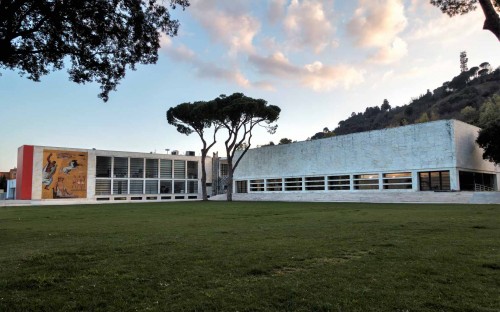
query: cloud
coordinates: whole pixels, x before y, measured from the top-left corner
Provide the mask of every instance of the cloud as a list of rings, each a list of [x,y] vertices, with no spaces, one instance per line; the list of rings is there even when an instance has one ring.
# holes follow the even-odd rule
[[[255,66],[259,73],[281,78],[291,78],[296,75],[299,75],[301,70],[295,66],[291,64],[282,52],[277,52],[272,55],[267,57],[254,54],[249,56],[249,62]]]
[[[316,91],[328,91],[341,85],[346,89],[348,89],[363,82],[364,80],[364,72],[347,65],[329,66],[325,65],[318,61],[305,66],[306,72],[302,80],[302,84]]]
[[[389,64],[404,57],[408,52],[407,43],[400,38],[396,37],[393,42],[390,46],[384,46],[380,48],[376,54],[369,59],[371,61],[377,63]]]
[[[311,0],[292,0],[287,9],[286,16],[283,23],[285,31],[295,47],[300,48],[312,48],[316,53],[320,53],[334,42],[333,38],[335,31],[334,25],[330,22],[331,18],[328,15],[324,5],[325,1]]]
[[[382,47],[393,43],[396,36],[406,28],[407,24],[407,20],[404,11],[404,6],[401,0],[360,0],[357,8],[353,17],[348,24],[348,31],[353,35],[357,45],[363,47]]]
[[[397,61],[407,55],[408,51],[406,42],[398,36],[407,26],[408,21],[405,15],[404,6],[401,0],[360,0],[354,15],[347,25],[348,31],[352,36],[357,46],[368,48],[376,48],[379,50],[369,58],[371,62],[387,64]]]
[[[278,79],[281,81],[286,80],[295,81],[303,86],[316,91],[327,91],[337,87],[341,86],[347,89],[364,81],[364,72],[357,69],[351,66],[343,65],[324,65],[322,62],[318,61],[302,66],[293,65],[282,52],[277,52],[267,57],[255,55],[249,56],[249,62],[254,65],[258,72]]]
[[[275,23],[283,19],[283,18],[285,14],[285,6],[287,2],[287,0],[270,0],[269,3],[268,14],[268,19],[271,23]]]
[[[256,18],[249,14],[245,14],[239,8],[243,5],[236,3],[236,7],[229,9],[222,9],[217,6],[218,1],[210,0],[194,0],[191,4],[190,11],[193,15],[207,31],[212,41],[221,43],[229,48],[229,54],[234,56],[240,52],[251,52],[254,50],[253,43],[254,38],[260,29],[260,23]]]

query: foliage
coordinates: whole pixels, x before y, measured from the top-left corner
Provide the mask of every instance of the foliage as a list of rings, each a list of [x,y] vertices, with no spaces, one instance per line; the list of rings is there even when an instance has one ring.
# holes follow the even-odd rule
[[[388,111],[392,108],[391,107],[388,100],[386,99],[384,99],[383,104],[381,106],[381,110],[384,111]]]
[[[136,64],[153,64],[157,62],[161,33],[171,36],[176,36],[179,25],[178,21],[171,19],[168,7],[174,9],[178,5],[184,8],[189,5],[188,0],[169,0],[169,7],[156,1],[130,0],[90,0],[86,1],[76,0],[57,1],[45,0],[11,0],[0,2],[0,68],[20,71],[22,75],[27,74],[29,79],[39,81],[40,77],[54,70],[59,70],[70,64],[68,71],[70,80],[77,83],[98,82],[101,86],[100,98],[107,102],[110,91],[115,90],[120,80],[124,78],[127,69],[135,69]]]
[[[497,12],[500,12],[500,0],[431,0],[430,3],[440,8],[442,12],[447,14],[451,17],[457,15],[461,15],[466,14],[476,9],[478,1],[480,5],[485,17],[483,28],[490,31],[500,40],[500,18]]]
[[[477,140],[479,146],[484,149],[483,155],[483,159],[490,160],[496,164],[500,164],[500,118],[495,121],[490,123],[484,128],[480,131]]]
[[[278,144],[279,145],[289,144],[292,143],[292,140],[287,138],[284,138],[280,139],[280,140]]]
[[[215,108],[211,103],[201,102],[187,103],[182,103],[174,107],[172,107],[167,111],[166,116],[168,123],[175,126],[178,132],[184,134],[188,135],[194,132],[198,134],[202,142],[201,156],[202,176],[201,178],[202,194],[203,201],[208,199],[206,185],[206,165],[205,163],[208,152],[216,143],[216,134],[220,127],[215,124],[216,114]],[[205,136],[205,131],[211,127],[214,126],[212,142],[208,143]]]
[[[211,102],[216,108],[216,118],[215,123],[221,128],[226,130],[227,135],[225,142],[226,155],[228,164],[228,184],[227,197],[228,201],[232,201],[233,174],[241,159],[246,153],[251,146],[251,141],[255,126],[263,126],[269,133],[273,134],[277,130],[277,125],[272,124],[278,119],[281,110],[278,106],[268,105],[266,100],[260,99],[255,99],[248,97],[241,93],[235,93],[228,96],[222,95]],[[234,157],[237,151],[240,152],[237,158]],[[245,149],[240,148],[246,142]]]
[[[500,210],[499,205],[465,205],[381,204],[278,202],[214,202],[210,201],[60,206],[4,207],[0,210],[1,229],[0,252],[0,311],[321,311],[498,311],[500,268],[498,245]]]
[[[491,97],[487,99],[481,107],[479,115],[478,126],[482,128],[489,126],[492,123],[500,119],[500,94],[496,94]]]
[[[391,107],[388,111],[384,101],[381,107],[368,107],[363,114],[353,112],[349,118],[339,122],[338,126],[332,132],[339,135],[406,125],[427,120],[431,121],[441,119],[458,119],[481,127],[480,115],[482,110],[483,119],[488,119],[488,115],[494,116],[490,101],[491,96],[500,96],[500,68],[481,76],[477,74],[479,67],[475,66],[460,74],[433,91],[427,90],[427,92],[413,99],[408,105]],[[488,67],[489,63],[485,62],[481,65]],[[318,137],[323,135],[319,132],[314,135]],[[472,114],[475,109],[476,115]],[[495,100],[497,104],[500,100]]]

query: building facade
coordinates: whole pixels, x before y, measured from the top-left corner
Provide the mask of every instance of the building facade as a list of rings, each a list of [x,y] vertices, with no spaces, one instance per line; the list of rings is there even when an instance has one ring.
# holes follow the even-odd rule
[[[245,194],[245,199],[253,199],[274,200],[294,199],[306,194],[320,194],[323,200],[329,200],[338,194],[368,194],[380,196],[393,196],[418,192],[499,191],[500,171],[498,167],[482,158],[483,150],[475,143],[479,128],[454,120],[443,120],[400,127],[331,137],[324,139],[250,149],[241,160],[234,173],[233,189],[236,194]],[[18,149],[18,166],[16,184],[16,199],[25,200],[56,201],[69,200],[89,202],[102,201],[141,201],[190,200],[201,199],[201,158],[188,151],[186,155],[142,153],[24,145]],[[227,161],[215,155],[206,159],[208,195],[224,194],[227,190]],[[309,196],[307,200],[316,200]]]
[[[168,200],[185,200],[201,198],[201,157],[195,156],[193,152],[188,152],[184,155],[143,153],[52,147],[23,145],[18,151],[18,166],[16,199],[23,200],[62,200],[88,201],[149,200],[155,201]]]
[[[234,174],[234,189],[236,193],[264,193],[376,191],[380,192],[457,191],[498,190],[500,174],[499,168],[492,163],[482,159],[482,149],[475,143],[479,128],[454,120],[437,121],[373,131],[337,136],[318,140],[250,149],[242,159]]]

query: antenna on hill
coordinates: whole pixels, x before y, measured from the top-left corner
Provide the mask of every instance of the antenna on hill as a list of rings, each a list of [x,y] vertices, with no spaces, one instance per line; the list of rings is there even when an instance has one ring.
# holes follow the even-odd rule
[[[462,51],[461,53],[460,51],[460,69],[462,73],[468,71],[468,67],[467,64],[468,60],[466,51]]]

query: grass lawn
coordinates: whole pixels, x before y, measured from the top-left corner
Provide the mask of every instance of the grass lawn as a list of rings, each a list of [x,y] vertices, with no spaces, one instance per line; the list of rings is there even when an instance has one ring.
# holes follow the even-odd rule
[[[183,202],[179,203],[145,203],[102,205],[21,207],[0,208],[0,311],[401,311],[500,311],[500,205],[437,205],[235,202]]]

